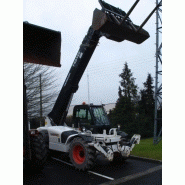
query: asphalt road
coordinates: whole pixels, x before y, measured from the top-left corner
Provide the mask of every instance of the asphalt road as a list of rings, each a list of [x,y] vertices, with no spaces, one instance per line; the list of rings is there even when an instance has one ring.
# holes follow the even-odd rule
[[[82,172],[75,169],[69,161],[68,157],[64,155],[60,156],[55,156],[51,159],[47,161],[47,162],[42,170],[38,172],[34,171],[24,171],[23,180],[23,185],[61,185],[59,184],[66,185],[99,185],[97,184],[106,185],[112,184],[137,185],[158,185],[162,184],[162,165],[160,164],[133,159],[129,159],[124,162],[120,163],[112,163],[106,160],[102,156],[98,156],[94,168],[86,172]]]

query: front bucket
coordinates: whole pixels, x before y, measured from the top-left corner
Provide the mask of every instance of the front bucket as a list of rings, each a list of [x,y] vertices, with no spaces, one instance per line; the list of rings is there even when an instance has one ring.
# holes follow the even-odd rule
[[[102,32],[106,37],[107,38],[115,41],[120,42],[124,40],[127,40],[135,43],[140,44],[150,37],[149,33],[143,29],[137,32],[137,30],[139,27],[139,26],[132,24],[133,26],[132,28],[126,21],[120,24],[119,25],[119,21],[116,21],[116,17],[114,20],[113,17],[113,16],[102,11],[98,9],[95,9],[93,15],[93,17],[92,26],[94,30],[98,30]]]
[[[61,46],[61,32],[56,31],[39,26],[25,22],[23,22],[23,61],[26,62],[30,63],[41,64],[51,66],[59,67],[61,66],[60,62],[60,58],[61,52],[60,54]]]

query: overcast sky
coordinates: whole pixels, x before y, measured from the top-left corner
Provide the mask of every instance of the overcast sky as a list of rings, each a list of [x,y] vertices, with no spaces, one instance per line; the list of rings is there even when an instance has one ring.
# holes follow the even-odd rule
[[[98,46],[95,51],[83,76],[80,82],[78,90],[73,99],[72,104],[81,104],[83,101],[88,102],[88,90],[87,73],[89,76],[90,102],[96,104],[104,103],[104,104],[117,102],[118,94],[118,89],[120,80],[119,75],[122,71],[125,62],[127,62],[129,67],[133,73],[133,75],[136,79],[136,83],[139,88],[139,90],[143,88],[143,84],[146,80],[148,73],[152,73],[152,77],[155,77],[155,58],[156,26],[156,16],[155,13],[144,27],[150,34],[150,39],[139,45],[126,41],[120,43],[112,41],[102,37]],[[78,51],[80,45],[88,29],[92,22],[92,16],[95,8],[101,9],[101,7],[97,0],[70,0],[66,1],[62,0],[23,0],[23,21],[27,21],[31,23],[58,31],[60,31],[62,36],[61,59],[61,68],[57,69],[58,89],[61,89],[68,72]],[[155,0],[140,0],[139,4],[137,5],[130,17],[134,24],[140,25],[152,10],[155,6]],[[114,6],[118,7],[127,12],[136,0],[107,0],[106,2]]]

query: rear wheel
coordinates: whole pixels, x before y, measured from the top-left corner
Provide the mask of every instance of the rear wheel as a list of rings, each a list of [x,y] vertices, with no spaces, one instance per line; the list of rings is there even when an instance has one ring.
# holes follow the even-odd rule
[[[96,151],[94,148],[89,146],[88,143],[81,138],[77,137],[79,138],[76,138],[71,142],[70,147],[69,156],[72,163],[76,168],[83,171],[89,169],[93,167],[95,161]]]
[[[44,132],[41,131],[37,136],[33,136],[31,139],[31,159],[32,157],[31,164],[32,164],[31,167],[35,169],[35,168],[38,169],[42,168],[42,167],[46,161],[48,156],[49,149],[48,134]]]

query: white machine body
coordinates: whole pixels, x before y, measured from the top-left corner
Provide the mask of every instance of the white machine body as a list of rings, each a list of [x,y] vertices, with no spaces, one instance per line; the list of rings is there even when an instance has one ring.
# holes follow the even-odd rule
[[[117,152],[122,153],[120,154],[124,157],[128,157],[130,154],[135,145],[140,143],[140,137],[142,136],[135,134],[131,139],[129,145],[122,145],[122,147],[120,143],[121,139],[121,136],[117,134],[117,128],[114,128],[110,129],[109,134],[106,134],[106,130],[104,130],[102,134],[94,134],[90,131],[89,130],[85,131],[80,131],[79,129],[66,126],[52,126],[49,118],[46,118],[45,125],[44,127],[40,127],[37,129],[38,131],[47,130],[49,138],[49,149],[62,152],[69,152],[70,143],[75,137],[79,137],[86,138],[86,137],[91,138],[91,141],[87,143],[89,144],[87,145],[94,147],[97,151],[101,153],[110,161],[112,161],[114,157],[114,153]]]

